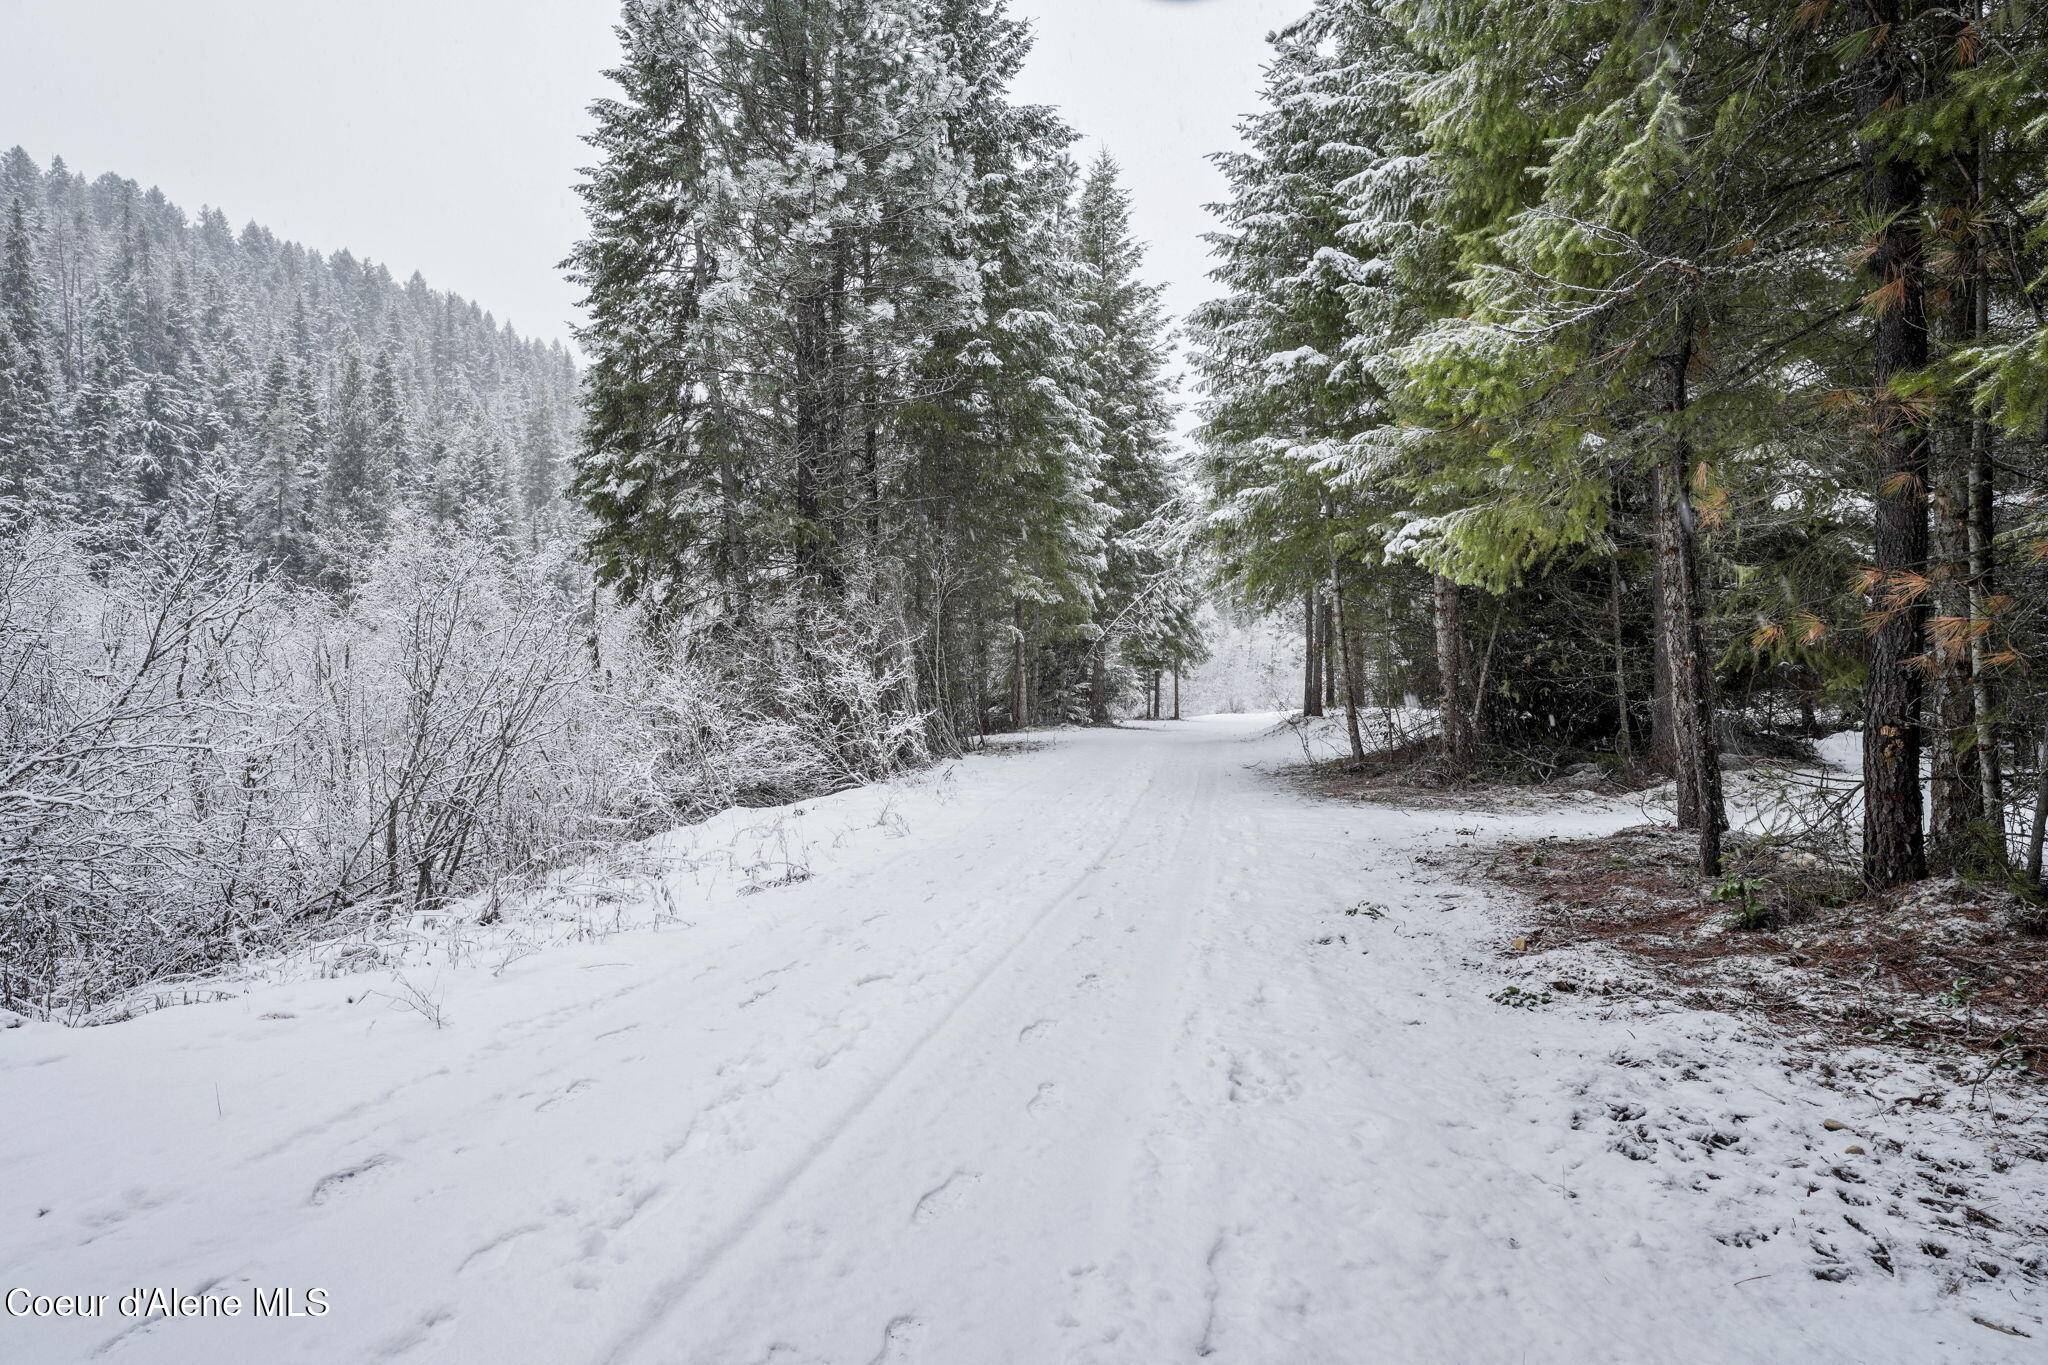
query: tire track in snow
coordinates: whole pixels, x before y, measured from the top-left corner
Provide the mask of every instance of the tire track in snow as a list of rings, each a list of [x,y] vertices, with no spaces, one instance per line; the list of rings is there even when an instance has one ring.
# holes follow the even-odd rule
[[[890,1092],[995,977],[1010,963],[1103,867],[1107,854],[1117,847],[1141,814],[1148,813],[1145,800],[1160,785],[1161,771],[1156,757],[1147,781],[1094,856],[1034,912],[1025,929],[979,971],[968,985],[922,1035],[740,1212],[685,1271],[661,1283],[640,1319],[600,1358],[608,1364],[623,1361],[679,1311],[702,1282],[755,1231],[806,1174],[833,1151]]]

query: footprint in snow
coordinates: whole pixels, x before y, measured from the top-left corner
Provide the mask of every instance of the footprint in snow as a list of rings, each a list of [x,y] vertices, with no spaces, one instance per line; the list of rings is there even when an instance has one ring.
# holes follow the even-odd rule
[[[944,1215],[963,1201],[969,1191],[981,1178],[978,1172],[957,1170],[944,1181],[920,1197],[912,1212],[912,1223],[924,1224]]]
[[[590,1078],[577,1078],[559,1092],[538,1104],[535,1108],[536,1113],[548,1111],[566,1099],[587,1089],[594,1083]]]
[[[380,1154],[324,1176],[316,1184],[306,1202],[313,1206],[323,1205],[345,1186],[390,1165],[392,1159]]]
[[[903,1365],[911,1359],[910,1351],[925,1331],[922,1322],[908,1315],[898,1315],[885,1326],[881,1349],[868,1361],[866,1365]]]
[[[492,1256],[518,1240],[544,1230],[541,1223],[527,1223],[510,1228],[470,1251],[458,1265],[456,1273],[460,1275],[466,1273],[481,1259]]]
[[[652,1204],[666,1192],[666,1187],[657,1181],[639,1185],[624,1197],[624,1206],[605,1222],[605,1227],[612,1232],[618,1232],[638,1217]]]
[[[379,1360],[391,1360],[408,1354],[425,1344],[439,1327],[453,1318],[453,1310],[444,1306],[438,1306],[422,1314],[411,1327],[386,1341],[379,1353]]]

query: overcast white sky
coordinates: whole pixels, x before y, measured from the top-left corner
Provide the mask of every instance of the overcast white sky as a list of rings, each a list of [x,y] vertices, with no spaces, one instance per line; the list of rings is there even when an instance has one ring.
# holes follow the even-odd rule
[[[206,203],[327,252],[342,247],[471,298],[527,334],[568,340],[575,293],[554,268],[582,231],[580,206],[570,189],[589,153],[579,140],[614,53],[612,0],[0,0],[0,148],[18,143],[44,165],[55,153],[89,176],[111,171],[160,188],[190,212]],[[1221,186],[1205,155],[1232,142],[1232,123],[1253,104],[1266,33],[1306,8],[1306,0],[1012,0],[1037,26],[1040,42],[1019,89],[1024,98],[1058,104],[1087,138],[1084,155],[1105,144],[1124,162],[1155,277],[1169,282],[1168,305],[1178,314],[1207,295],[1203,206]]]

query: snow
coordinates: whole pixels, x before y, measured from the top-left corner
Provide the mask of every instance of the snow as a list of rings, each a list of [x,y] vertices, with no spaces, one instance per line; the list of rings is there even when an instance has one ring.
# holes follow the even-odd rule
[[[1268,771],[1301,751],[1267,716],[1059,733],[925,775],[772,812],[735,812],[649,844],[639,873],[568,873],[487,928],[441,926],[375,972],[330,976],[279,965],[235,996],[86,1031],[35,1023],[0,1031],[0,1282],[47,1294],[324,1288],[322,1318],[0,1319],[0,1359],[31,1361],[521,1361],[1097,1363],[1419,1361],[2033,1361],[2047,1333],[2040,1287],[1861,1269],[1838,1284],[1815,1277],[1822,1227],[1898,1161],[1877,1131],[1906,1143],[1954,1140],[1944,1115],[1899,1116],[1818,1088],[1726,1015],[1569,999],[1525,1009],[1501,1005],[1500,910],[1436,866],[1443,851],[1512,833],[1609,829],[1642,818],[1634,806],[1587,801],[1531,812],[1413,811],[1309,801]],[[1982,1187],[2007,1223],[2024,1224],[2037,1167]]]
[[[1832,770],[1860,776],[1863,759],[1861,730],[1851,730],[1833,732],[1815,741],[1814,748],[1823,765]]]

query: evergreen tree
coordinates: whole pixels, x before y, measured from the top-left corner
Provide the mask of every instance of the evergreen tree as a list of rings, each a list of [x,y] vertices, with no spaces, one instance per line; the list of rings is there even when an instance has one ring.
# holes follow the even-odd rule
[[[378,411],[377,394],[359,353],[352,349],[344,354],[323,441],[319,512],[320,531],[331,547],[324,557],[331,567],[344,567],[350,557],[349,546],[374,547],[385,534],[390,502],[391,451],[379,442],[380,430],[389,420]]]
[[[514,544],[517,516],[511,490],[509,452],[506,442],[487,412],[473,411],[465,428],[449,443],[437,469],[438,483],[432,500],[447,518],[510,548]]]
[[[119,340],[110,301],[103,291],[95,294],[85,332],[88,339],[81,377],[72,395],[63,430],[64,453],[72,473],[68,501],[70,513],[84,527],[106,531],[123,521],[132,505],[132,494],[126,474],[134,455],[127,445],[128,429],[122,419],[121,402],[132,376]]]
[[[1364,685],[1354,595],[1375,593],[1401,572],[1385,573],[1383,523],[1393,510],[1381,468],[1391,420],[1386,372],[1394,319],[1402,325],[1418,305],[1411,297],[1387,308],[1377,345],[1360,345],[1357,320],[1383,304],[1379,295],[1397,283],[1383,257],[1402,209],[1383,198],[1410,195],[1412,152],[1399,137],[1406,73],[1378,11],[1325,3],[1274,36],[1261,110],[1241,122],[1245,150],[1217,157],[1231,185],[1231,199],[1214,207],[1225,227],[1211,238],[1225,295],[1197,313],[1198,363],[1205,393],[1203,473],[1214,506],[1209,531],[1224,577],[1257,606],[1299,610],[1304,640],[1304,712],[1320,715],[1331,683],[1341,677],[1354,755],[1364,753],[1355,715]],[[1381,213],[1379,233],[1363,231],[1360,214]],[[1455,733],[1456,707],[1445,707],[1447,733]]]
[[[288,577],[305,577],[320,557],[314,545],[314,519],[318,482],[312,431],[293,385],[289,365],[281,354],[270,361],[263,388],[260,412],[253,435],[254,448],[241,519],[251,547]]]
[[[1131,235],[1129,194],[1120,186],[1117,164],[1104,151],[1090,167],[1078,201],[1076,240],[1083,322],[1092,330],[1090,405],[1102,441],[1101,496],[1112,517],[1105,534],[1103,563],[1093,594],[1092,638],[1088,643],[1088,717],[1097,724],[1107,722],[1111,703],[1113,651],[1121,650],[1142,667],[1171,667],[1192,659],[1198,649],[1176,560],[1147,532],[1175,493],[1176,471],[1169,462],[1171,414],[1165,370],[1168,356],[1159,286],[1142,281],[1143,248]]]
[[[918,515],[908,524],[913,607],[927,637],[919,662],[950,734],[976,733],[997,714],[1013,725],[1086,716],[1085,678],[1067,675],[1090,626],[1092,583],[1101,566],[1104,515],[1099,478],[1101,431],[1090,408],[1088,359],[1094,343],[1083,314],[1073,201],[1077,173],[1068,151],[1076,135],[1048,109],[1013,103],[1006,88],[1030,50],[1030,32],[998,2],[955,0],[941,10],[946,38],[959,59],[963,96],[951,119],[953,142],[970,167],[960,250],[979,264],[977,305],[937,331],[916,386],[930,397],[907,413],[908,450],[903,497]]]
[[[0,522],[50,511],[58,501],[53,458],[57,434],[56,411],[42,318],[41,287],[28,229],[23,195],[18,189],[9,205],[4,255],[0,255]]]
[[[518,481],[522,516],[532,539],[544,535],[553,526],[559,507],[562,452],[552,413],[546,405],[534,404],[529,409],[522,429],[518,460]]]

